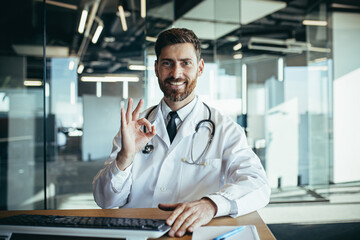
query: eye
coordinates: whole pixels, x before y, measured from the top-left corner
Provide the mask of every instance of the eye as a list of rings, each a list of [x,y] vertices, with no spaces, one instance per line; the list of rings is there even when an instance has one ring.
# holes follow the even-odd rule
[[[162,64],[162,66],[170,66],[171,65],[170,61],[163,61]]]
[[[191,61],[184,61],[184,65],[187,66],[191,64]]]

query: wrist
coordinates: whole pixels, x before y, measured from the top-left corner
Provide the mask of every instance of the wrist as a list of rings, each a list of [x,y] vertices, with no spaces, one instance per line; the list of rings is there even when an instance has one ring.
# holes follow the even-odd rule
[[[134,157],[134,155],[128,154],[126,154],[121,151],[117,153],[116,162],[118,168],[123,171],[128,167],[130,166],[133,161]]]
[[[218,210],[217,207],[217,206],[211,199],[207,197],[203,197],[200,201],[207,203],[213,211],[213,218],[216,214]]]

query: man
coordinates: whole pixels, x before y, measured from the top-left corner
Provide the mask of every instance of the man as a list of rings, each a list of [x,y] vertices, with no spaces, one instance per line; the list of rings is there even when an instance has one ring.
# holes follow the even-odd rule
[[[127,111],[121,108],[121,129],[114,139],[112,152],[104,167],[93,180],[94,199],[101,208],[126,207],[159,207],[160,209],[173,211],[167,220],[167,224],[172,225],[169,236],[182,236],[211,221],[213,217],[229,215],[234,217],[254,211],[267,205],[269,201],[270,190],[264,170],[258,158],[247,144],[243,129],[229,118],[220,114],[217,110],[208,107],[195,96],[194,90],[198,77],[203,73],[204,61],[200,57],[201,49],[199,40],[191,30],[174,28],[160,33],[155,46],[156,55],[155,70],[159,84],[164,96],[159,105],[146,111],[139,117],[143,103],[142,99],[133,112],[133,99],[129,99]],[[145,145],[150,151],[144,150]],[[209,141],[213,133],[213,139]]]

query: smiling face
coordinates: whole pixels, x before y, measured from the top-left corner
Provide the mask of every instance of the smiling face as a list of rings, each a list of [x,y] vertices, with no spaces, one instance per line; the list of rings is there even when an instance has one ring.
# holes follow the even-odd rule
[[[183,107],[195,97],[194,89],[196,85],[197,79],[203,72],[204,64],[203,59],[201,58],[198,63],[194,46],[190,43],[180,43],[167,46],[161,49],[161,53],[158,59],[155,63],[155,70],[159,83],[161,89],[168,103],[175,102],[184,102]]]

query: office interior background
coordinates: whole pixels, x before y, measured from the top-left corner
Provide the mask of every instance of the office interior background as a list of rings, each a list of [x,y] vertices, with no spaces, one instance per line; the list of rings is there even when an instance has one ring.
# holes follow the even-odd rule
[[[198,81],[196,93],[205,102],[230,116],[246,130],[249,144],[259,156],[266,170],[272,189],[271,203],[259,213],[267,224],[290,223],[304,223],[360,222],[360,126],[360,44],[360,2],[356,0],[311,1],[307,0],[124,0],[9,0],[1,2],[0,41],[0,210],[98,208],[93,200],[91,181],[111,152],[112,140],[120,126],[120,108],[127,105],[127,98],[144,99],[147,107],[157,104],[162,97],[154,71],[154,42],[161,31],[174,27],[185,27],[193,30],[201,40],[202,53],[205,63],[205,71]]]

